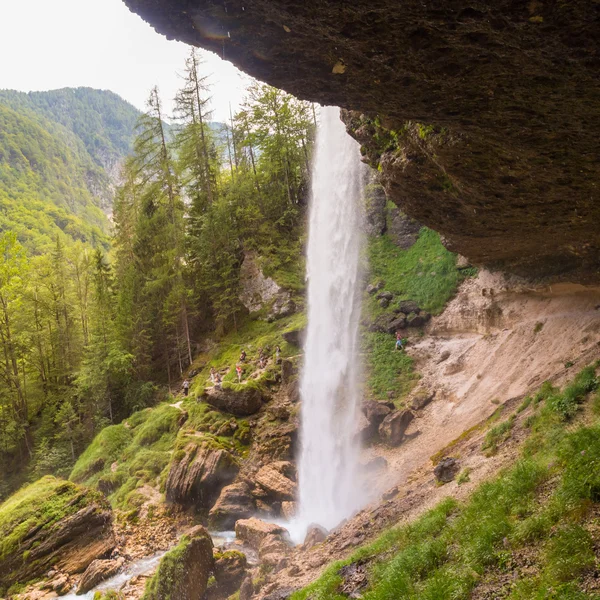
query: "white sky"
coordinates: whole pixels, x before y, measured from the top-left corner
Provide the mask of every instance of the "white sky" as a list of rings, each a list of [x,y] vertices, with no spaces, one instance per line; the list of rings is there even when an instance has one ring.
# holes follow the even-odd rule
[[[180,77],[189,48],[180,42],[169,41],[157,33],[137,15],[130,12],[121,0],[0,0],[0,88],[34,91],[83,86],[112,90],[143,111],[151,87],[158,85],[165,105],[170,111],[175,93],[181,83]],[[205,66],[206,73],[213,73],[212,106],[214,110],[213,119],[222,121],[228,118],[230,100],[234,111],[242,98],[244,86],[249,79],[229,63],[224,61],[211,52],[201,51],[207,62]]]

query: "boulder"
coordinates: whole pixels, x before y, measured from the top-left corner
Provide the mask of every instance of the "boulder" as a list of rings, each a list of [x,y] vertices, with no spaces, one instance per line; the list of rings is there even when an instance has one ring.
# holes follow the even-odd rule
[[[289,461],[276,461],[261,468],[255,476],[256,483],[272,498],[278,500],[286,500],[290,501],[294,500],[296,495],[295,470],[294,466]]]
[[[389,306],[390,302],[390,300],[386,298],[380,298],[378,302],[379,306],[383,308],[387,308]]]
[[[376,293],[378,289],[376,285],[374,284],[369,284],[366,288],[366,292],[370,295],[372,295]]]
[[[308,527],[307,533],[304,540],[303,547],[304,550],[308,550],[318,544],[322,543],[327,537],[329,532],[324,528],[317,524],[313,524]]]
[[[250,492],[250,488],[247,483],[240,481],[224,487],[214,505],[211,509],[208,515],[208,523],[210,528],[217,531],[232,530],[237,520],[249,518],[253,513],[255,509],[253,499]]]
[[[460,467],[459,461],[451,457],[444,457],[434,469],[434,475],[439,482],[443,483],[447,483],[453,480],[458,472]]]
[[[223,487],[231,483],[238,473],[239,467],[235,458],[226,450],[215,446],[211,440],[198,443],[192,441],[184,448],[184,456],[179,460],[173,459],[166,482],[166,495],[167,501],[189,506],[206,509],[211,508],[220,494]]]
[[[287,386],[295,380],[297,376],[297,369],[296,365],[293,360],[287,359],[283,359],[281,365],[281,378],[282,384]]]
[[[428,390],[424,389],[420,389],[414,394],[410,405],[412,410],[420,410],[426,406],[432,401],[435,396],[435,392]]]
[[[377,428],[374,424],[369,421],[363,412],[359,412],[356,416],[354,427],[353,436],[355,439],[360,440],[367,442],[371,440],[375,436],[377,432]]]
[[[256,518],[249,518],[251,519],[240,520],[236,522],[235,527],[236,536],[240,541],[245,542],[251,547],[258,550],[262,542],[266,537],[271,535],[275,536],[279,536],[287,534],[287,530],[281,526],[266,522]]]
[[[414,414],[409,410],[405,409],[395,411],[386,416],[379,428],[379,434],[382,440],[391,446],[396,446],[402,443],[407,428],[414,418]]]
[[[262,564],[273,567],[285,558],[286,558],[290,551],[290,546],[288,542],[286,542],[280,534],[269,534],[263,538],[258,549],[259,559]]]
[[[263,400],[263,393],[259,388],[252,385],[231,387],[225,386],[210,388],[204,392],[200,399],[203,401],[220,410],[238,416],[248,416],[258,412],[262,406]]]
[[[148,600],[201,600],[206,591],[210,573],[214,571],[213,544],[209,534],[202,526],[196,526],[188,534],[183,536],[179,544],[162,558],[155,574],[147,583],[143,599]]]
[[[275,298],[271,306],[267,317],[267,321],[272,322],[277,319],[289,316],[295,313],[296,309],[296,305],[292,299],[289,292],[281,292]]]
[[[393,334],[398,330],[404,329],[406,326],[406,316],[402,313],[385,313],[378,316],[368,327],[370,331]]]
[[[362,598],[362,591],[369,584],[368,575],[368,561],[364,559],[345,566],[340,569],[338,573],[342,580],[338,588],[338,591],[349,598]]]
[[[252,577],[249,574],[244,580],[241,585],[239,595],[239,600],[251,600],[254,593],[254,586]]]
[[[240,268],[240,290],[239,298],[241,302],[249,312],[256,312],[275,299],[283,293],[282,288],[270,277],[265,277],[259,265],[260,257],[254,252],[249,251],[245,253],[244,259]]]
[[[369,422],[377,428],[388,414],[390,414],[394,406],[392,403],[387,403],[375,401],[365,401],[362,405],[362,411]]]
[[[223,552],[216,552],[214,555],[214,571],[215,585],[211,586],[207,595],[207,599],[218,598],[227,598],[239,589],[247,573],[247,561],[246,557],[243,553],[236,550],[230,550]]]
[[[408,327],[422,327],[430,320],[431,316],[430,314],[422,310],[419,314],[412,313],[407,316],[406,323]]]
[[[93,561],[87,568],[80,580],[77,589],[76,594],[85,594],[103,581],[115,575],[122,567],[125,561],[122,556],[114,560],[104,560],[98,559]]]
[[[420,314],[420,308],[416,302],[408,300],[404,300],[399,303],[398,307],[399,311],[407,315],[411,313]]]
[[[282,334],[283,339],[288,343],[299,348],[303,346],[305,339],[306,332],[305,329],[294,329],[296,330],[287,331]]]

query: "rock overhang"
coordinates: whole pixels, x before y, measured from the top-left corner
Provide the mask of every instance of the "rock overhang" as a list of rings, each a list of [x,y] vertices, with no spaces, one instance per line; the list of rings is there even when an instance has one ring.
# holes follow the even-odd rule
[[[419,221],[441,232],[448,246],[474,262],[532,277],[591,282],[600,280],[600,76],[600,4],[583,0],[569,2],[500,0],[492,4],[479,1],[456,0],[440,3],[382,0],[348,2],[301,0],[125,0],[126,4],[168,37],[213,50],[251,75],[303,98],[348,109],[344,116],[348,129],[362,144],[365,160],[380,170],[387,196]]]

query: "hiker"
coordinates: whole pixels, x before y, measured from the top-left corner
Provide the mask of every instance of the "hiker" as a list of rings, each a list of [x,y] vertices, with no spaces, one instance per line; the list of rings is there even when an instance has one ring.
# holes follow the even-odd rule
[[[210,374],[210,379],[213,386],[216,384],[216,372],[214,367],[211,367]]]
[[[222,382],[221,376],[219,372],[216,372],[215,375],[215,386],[216,388],[220,388],[221,386],[221,380]]]
[[[188,396],[190,384],[189,380],[186,378],[183,382],[182,387],[184,392],[184,396]]]
[[[241,385],[242,376],[242,369],[240,365],[236,365],[236,371],[238,380],[238,384],[239,382]]]
[[[245,362],[246,358],[246,353],[244,349],[243,348],[239,358],[239,362]]]
[[[399,330],[396,333],[396,340],[395,349],[400,351],[403,350],[403,345],[402,336]]]
[[[276,348],[276,353],[275,351],[276,359],[276,363],[279,364],[280,362],[280,356],[281,350],[279,345],[277,345]]]

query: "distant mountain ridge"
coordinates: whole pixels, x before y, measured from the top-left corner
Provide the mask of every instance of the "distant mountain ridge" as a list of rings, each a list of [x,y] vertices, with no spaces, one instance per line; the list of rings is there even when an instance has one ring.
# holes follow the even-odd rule
[[[106,245],[115,187],[118,183],[121,162],[130,152],[140,111],[112,92],[85,88],[65,88],[46,92],[20,92],[12,90],[0,90],[0,232],[8,229],[15,230],[24,244],[35,253],[48,246],[60,230],[73,238],[97,245]]]

